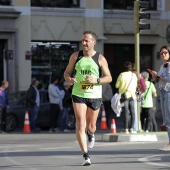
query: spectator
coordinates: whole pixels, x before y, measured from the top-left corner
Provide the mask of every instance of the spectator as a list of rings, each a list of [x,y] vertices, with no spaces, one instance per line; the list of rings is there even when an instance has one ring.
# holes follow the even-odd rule
[[[138,123],[139,125],[138,118],[138,114],[137,105],[137,101],[140,102],[141,102],[141,98],[142,92],[143,94],[146,90],[146,84],[144,79],[142,75],[143,74],[139,74],[138,84],[137,87],[137,91],[136,95],[137,97],[135,101],[135,116],[134,129],[137,131],[139,131]]]
[[[27,91],[26,105],[31,108],[30,115],[29,113],[30,117],[30,121],[31,131],[34,133],[40,132],[41,131],[37,128],[36,127],[38,115],[38,113],[40,102],[40,96],[39,92],[37,88],[39,83],[38,80],[34,79],[33,81],[32,79],[32,82],[28,90]]]
[[[132,72],[132,63],[130,62],[125,62],[124,65],[124,72],[121,73],[118,78],[115,86],[119,89],[119,93],[121,94],[125,94],[127,100],[124,101],[124,108],[123,106],[124,112],[124,126],[123,133],[129,134],[127,133],[131,132],[129,133],[135,133],[133,128],[134,126],[135,116],[134,103],[134,99],[136,99],[136,94],[135,94],[137,86],[137,78],[136,74]],[[129,122],[129,113],[131,116],[131,122],[130,120]],[[130,127],[129,126],[130,121]],[[127,129],[129,128],[129,130]]]
[[[65,93],[63,84],[64,82],[64,78],[62,77],[58,77],[58,82],[56,86],[57,86],[60,91],[60,103],[59,101],[60,113],[58,115],[58,123],[57,121],[58,126],[58,128],[57,126],[58,131],[62,131],[63,130],[62,127],[62,114],[64,109],[63,106],[63,100]]]
[[[61,98],[61,92],[57,86],[57,84],[59,80],[59,79],[57,76],[56,78],[52,78],[51,83],[48,88],[49,97],[50,105],[50,128],[49,132],[54,132],[61,131],[59,123],[60,106],[59,106]]]
[[[135,68],[135,64],[133,62],[133,67],[132,71],[135,73],[138,78],[136,93],[136,99],[134,99],[134,103],[135,115],[134,128],[133,126],[135,132],[139,131],[139,128],[138,123],[139,125],[138,118],[138,114],[137,101],[141,102],[140,101],[140,97],[142,93],[146,90],[146,86],[145,81],[140,73],[138,77],[138,75]]]
[[[63,108],[62,117],[61,124],[62,124],[61,126],[64,132],[69,132],[68,126],[67,125],[68,113],[70,109],[70,105],[69,102],[68,104],[66,100],[69,96],[70,98],[71,93],[70,88],[71,85],[65,81],[64,82],[63,84],[65,93],[63,100]]]
[[[6,110],[8,106],[8,93],[7,89],[9,85],[10,84],[6,81],[2,81],[2,83],[0,89],[0,133],[2,133],[6,132],[7,128],[6,130]]]
[[[110,126],[110,122],[111,114],[113,115],[114,113],[111,107],[111,100],[113,96],[113,94],[111,86],[108,82],[107,84],[103,84],[102,87],[102,102],[103,102],[106,113],[106,119],[108,127]]]
[[[169,105],[170,97],[170,47],[166,45],[165,45],[161,47],[159,53],[160,51],[160,56],[162,60],[162,64],[160,67],[159,72],[154,71],[149,69],[148,70],[152,75],[153,79],[157,82],[158,82],[160,92],[160,96],[161,108],[162,112],[163,122],[166,126],[167,131],[169,140],[168,139],[168,143],[162,148],[159,150],[166,151],[170,151],[170,103]]]
[[[139,78],[140,90],[141,94],[142,93],[146,91],[146,84],[143,76],[142,75],[141,73]]]
[[[153,83],[149,81],[148,82],[149,77],[149,73],[147,72],[142,72],[142,75],[145,81],[146,87],[146,91],[142,94],[144,98],[145,102],[142,106],[141,117],[141,123],[142,129],[146,131],[147,132],[152,131],[152,125],[155,132],[156,130],[157,132],[157,125],[155,117],[155,112],[152,111],[154,102],[153,99],[153,98],[157,97],[156,89]]]

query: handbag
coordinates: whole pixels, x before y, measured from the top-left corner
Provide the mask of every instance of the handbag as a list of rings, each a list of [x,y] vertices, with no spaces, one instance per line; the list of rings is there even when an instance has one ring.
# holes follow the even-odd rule
[[[120,102],[122,103],[126,101],[128,98],[127,98],[125,93],[121,94]]]
[[[141,104],[142,105],[146,104],[145,103],[145,99],[147,95],[151,85],[151,81],[148,89],[144,97],[142,94],[140,98]]]
[[[143,95],[142,94],[140,98],[141,104],[142,105],[146,104],[145,103],[145,99]]]
[[[126,89],[126,92],[122,94],[121,95],[120,102],[123,103],[124,102],[128,99],[125,93],[128,91]],[[128,90],[130,84],[133,77],[133,72],[132,74],[131,79],[127,87]]]

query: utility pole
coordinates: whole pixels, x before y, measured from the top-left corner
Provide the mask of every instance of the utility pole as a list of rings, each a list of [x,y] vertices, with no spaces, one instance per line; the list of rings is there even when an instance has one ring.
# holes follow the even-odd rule
[[[137,0],[134,0],[134,26],[135,42],[135,65],[138,77],[140,74],[140,31],[143,30],[150,29],[150,24],[140,22],[144,19],[149,19],[150,17],[150,13],[147,13],[143,11],[148,8],[149,8],[149,2]],[[138,129],[140,132],[141,128],[140,114],[141,110],[141,102],[137,102],[137,106],[138,120]]]

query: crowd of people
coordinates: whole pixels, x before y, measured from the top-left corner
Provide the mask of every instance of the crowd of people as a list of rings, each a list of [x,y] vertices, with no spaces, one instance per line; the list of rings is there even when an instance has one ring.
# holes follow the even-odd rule
[[[111,85],[112,77],[108,67],[107,61],[103,55],[94,50],[97,40],[97,35],[92,31],[84,31],[82,37],[82,50],[73,53],[70,58],[62,80],[58,77],[52,77],[48,87],[48,91],[50,106],[50,127],[49,132],[52,133],[60,131],[69,132],[67,125],[67,118],[69,110],[73,107],[76,119],[76,134],[79,145],[82,152],[83,160],[83,166],[91,165],[91,162],[89,154],[89,149],[93,148],[95,140],[96,123],[102,102],[106,110],[106,117],[108,128],[110,124],[111,115],[114,113],[111,107],[111,100],[113,96],[112,86]],[[160,55],[163,63],[160,67],[160,70],[157,72],[149,69],[142,72],[138,75],[132,62],[126,61],[123,66],[123,70],[119,75],[115,84],[119,94],[122,96],[120,100],[123,105],[122,109],[123,115],[123,125],[121,133],[129,134],[130,133],[136,133],[139,131],[145,131],[146,133],[154,131],[158,131],[157,123],[155,117],[155,100],[158,94],[156,86],[158,82],[158,87],[160,95],[160,99],[163,121],[162,125],[167,132],[169,139],[169,143],[159,150],[165,151],[170,150],[170,107],[169,103],[170,99],[170,66],[169,62],[170,58],[170,47],[165,45],[160,48]],[[36,128],[36,124],[40,102],[40,95],[37,87],[39,83],[36,79],[31,81],[31,84],[27,92],[26,100],[27,106],[31,108],[30,117],[31,132],[39,132],[39,129]],[[0,130],[1,132],[5,131],[6,108],[8,107],[8,95],[7,91],[8,85],[8,81],[3,81],[0,90]],[[140,117],[138,115],[137,104],[140,104]],[[141,123],[141,129],[139,129],[138,122],[139,122],[138,117]],[[71,101],[71,105],[67,100],[69,97]]]
[[[72,106],[66,101],[66,97],[67,99],[71,94],[71,85],[66,82],[62,77],[58,76],[55,76],[51,78],[51,81],[47,88],[48,92],[50,107],[50,113],[49,132],[52,133],[63,131],[64,132],[69,132],[68,126],[67,125],[68,113]],[[26,103],[31,109],[30,116],[30,120],[31,132],[35,132],[36,133],[40,131],[40,129],[36,127],[36,125],[38,114],[38,110],[40,102],[38,87],[38,80],[33,80],[32,83],[27,91],[27,99]]]
[[[145,71],[144,71],[138,75],[137,74],[135,70],[134,71],[133,63],[129,62],[125,62],[124,65],[124,70],[119,76],[116,83],[116,88],[118,88],[119,93],[125,95],[127,99],[122,103],[124,103],[124,107],[122,108],[124,117],[124,127],[122,131],[122,133],[127,133],[125,134],[132,133],[137,133],[137,131],[143,131],[148,132],[157,131],[157,125],[155,117],[154,108],[154,101],[157,96],[157,92],[155,86],[153,82],[149,81],[149,72]],[[139,120],[138,119],[137,102],[139,102],[141,110],[140,115],[141,128],[140,130],[138,124]],[[130,79],[128,78],[131,77]]]
[[[139,119],[134,112],[137,112],[137,107],[136,100],[139,102],[141,107],[140,116],[141,129],[138,129],[138,131],[152,132],[153,130],[154,132],[158,131],[157,123],[155,117],[156,111],[155,107],[157,107],[156,102],[157,94],[159,89],[160,96],[160,105],[162,116],[163,122],[160,129],[167,131],[169,139],[169,143],[159,150],[166,151],[170,151],[170,108],[169,104],[170,98],[170,63],[169,65],[170,57],[170,46],[165,45],[160,48],[160,56],[162,60],[163,64],[160,66],[160,70],[157,72],[150,69],[143,71],[140,75],[134,74],[135,70],[131,62],[124,62],[124,71],[119,75],[115,86],[118,88],[119,93],[123,96],[124,102],[123,100],[124,105],[122,110],[124,114],[124,127],[121,133],[138,133],[134,131],[135,127],[135,119]],[[144,88],[140,88],[143,86]],[[156,85],[158,89],[157,91]],[[151,79],[150,77],[151,74]]]
[[[71,85],[69,84],[63,79],[59,77],[52,77],[51,82],[46,89],[42,89],[48,91],[48,95],[50,107],[50,112],[47,114],[50,114],[49,130],[50,134],[52,132],[62,131],[65,132],[69,132],[69,129],[67,125],[68,116],[70,109],[72,112],[72,106],[70,103],[66,102],[66,98],[68,98],[71,94]],[[40,86],[39,82],[37,79],[33,79],[29,87],[26,92],[25,102],[25,108],[30,111],[29,112],[29,117],[30,129],[32,133],[38,133],[42,130],[37,126],[37,122],[40,104]],[[9,84],[8,81],[3,80],[1,84],[0,89],[0,133],[7,133],[8,131],[6,123],[6,116],[7,112],[6,111],[9,106],[8,103],[8,88]]]

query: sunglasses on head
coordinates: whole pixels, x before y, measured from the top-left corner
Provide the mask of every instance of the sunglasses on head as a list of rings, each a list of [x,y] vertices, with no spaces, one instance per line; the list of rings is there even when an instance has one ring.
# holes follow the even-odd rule
[[[164,55],[163,54],[165,55],[169,52],[160,52],[160,55]]]

